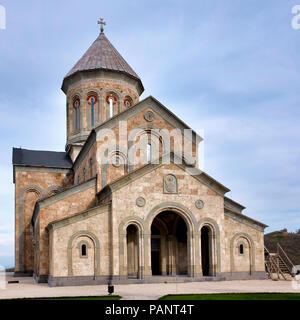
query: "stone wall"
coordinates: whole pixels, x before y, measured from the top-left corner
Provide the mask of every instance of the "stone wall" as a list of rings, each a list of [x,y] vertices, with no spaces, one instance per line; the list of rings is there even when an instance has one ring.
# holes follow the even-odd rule
[[[135,130],[142,130],[145,134],[145,130],[158,129],[164,129],[170,132],[176,128],[158,114],[154,112],[154,117],[153,121],[149,122],[145,119],[145,114],[149,111],[153,112],[149,107],[134,116],[126,120],[126,126],[123,131],[119,126],[119,122],[112,130],[115,140],[114,142],[110,135],[104,136],[99,131],[97,134],[97,149],[96,154],[98,181],[97,189],[99,191],[107,184],[119,178],[125,174],[142,166],[145,165],[145,162],[141,162],[134,165],[128,165],[128,151],[132,145],[138,146],[140,138],[134,139],[132,142],[129,134]],[[191,141],[187,138],[183,138],[181,145],[171,138],[170,145],[170,151],[174,152],[184,150],[184,144],[190,147],[186,150],[191,150],[190,154],[194,157],[196,166],[198,163],[198,151],[196,144]],[[115,150],[111,147],[117,145],[119,149],[118,154],[120,155],[121,165],[119,166],[115,166],[111,165],[111,159],[110,154],[113,155]],[[155,138],[151,143],[160,145],[159,149],[160,151],[157,155],[152,158],[155,160],[163,153],[168,153],[166,149],[168,147]],[[103,157],[106,157],[107,155],[110,164],[103,166]],[[141,151],[137,151],[137,156],[141,155]],[[125,131],[125,136],[120,137],[120,134],[124,134]]]
[[[54,224],[49,233],[52,240],[51,273],[49,274],[53,277],[90,276],[109,275],[109,245],[108,206],[100,206],[92,209],[83,214],[70,223],[66,222],[65,224],[59,225]],[[80,256],[80,247],[77,246],[84,242],[89,246],[86,258]]]
[[[25,167],[16,167],[15,168],[15,271],[24,273],[33,271],[33,231],[31,225],[31,220],[34,206],[37,200],[54,193],[57,192],[73,183],[73,175],[68,169],[60,169]]]
[[[263,253],[263,232],[255,227],[234,220],[224,215],[224,197],[213,189],[188,174],[176,165],[172,163],[167,165],[163,165],[135,180],[128,179],[127,183],[118,189],[116,182],[112,196],[112,218],[110,222],[110,204],[102,205],[91,209],[62,221],[53,223],[50,229],[50,240],[52,244],[51,255],[51,270],[50,275],[53,283],[75,284],[86,281],[93,284],[91,276],[101,279],[107,279],[110,273],[117,279],[125,279],[129,275],[137,274],[145,279],[152,275],[151,264],[151,239],[150,232],[152,222],[159,213],[165,210],[175,212],[183,218],[187,226],[187,244],[180,243],[178,273],[188,270],[188,275],[196,277],[202,277],[201,258],[201,231],[203,226],[208,226],[211,231],[211,275],[229,278],[255,276],[262,276],[264,272]],[[170,174],[176,177],[178,185],[177,191],[172,194],[166,192],[164,185],[164,178]],[[127,237],[127,228],[131,224],[137,228],[137,243],[134,239],[134,250],[131,247],[133,239]],[[87,259],[80,256],[80,243],[85,243],[89,246]],[[134,263],[127,268],[128,254],[133,257]],[[196,200],[202,200],[204,205],[200,210],[196,204]],[[238,250],[240,244],[243,244],[243,255]],[[110,269],[110,253],[112,257],[112,269]],[[182,254],[188,249],[188,255]]]
[[[40,205],[39,215],[40,231],[40,242],[39,249],[40,263],[39,267],[40,275],[48,275],[49,271],[49,241],[48,232],[45,230],[49,223],[64,218],[93,207],[96,205],[95,188],[95,179],[91,180],[78,186],[72,188],[71,190],[65,191],[65,193],[71,193],[63,199],[60,198],[65,194],[61,194],[56,197],[48,198],[47,203],[43,204],[41,201]],[[77,188],[75,193],[74,189]],[[87,186],[89,188],[84,188]]]
[[[108,78],[89,79],[78,81],[67,91],[67,131],[68,143],[80,136],[84,135],[88,136],[92,128],[90,122],[90,107],[87,100],[91,93],[97,97],[97,102],[95,106],[95,127],[109,119],[109,106],[106,100],[108,94],[112,93],[117,97],[117,101],[114,107],[114,115],[119,113],[125,110],[124,99],[129,96],[135,105],[139,100],[139,96],[136,90],[135,86],[130,85],[126,80],[116,80],[112,74],[112,78],[106,77]],[[74,126],[74,108],[73,104],[75,96],[80,99],[80,129],[76,133]]]
[[[189,263],[189,268],[194,275],[201,274],[201,247],[200,240],[201,229],[205,224],[212,229],[212,240],[213,254],[211,262],[212,273],[216,274],[225,273],[251,271],[264,271],[263,246],[263,231],[224,217],[224,202],[223,197],[173,164],[162,166],[139,179],[129,183],[124,187],[114,192],[112,197],[113,215],[114,255],[114,274],[125,273],[126,262],[122,254],[126,245],[124,239],[126,232],[126,226],[132,222],[140,227],[140,232],[144,234],[143,246],[144,256],[141,261],[145,275],[151,275],[150,264],[151,264],[149,251],[150,241],[149,237],[151,222],[157,213],[165,209],[171,209],[180,214],[187,223],[190,240],[188,244],[191,255]],[[175,175],[178,181],[178,194],[164,194],[163,177],[169,174]],[[243,257],[237,255],[237,250],[231,248],[242,240],[245,245],[245,252]],[[139,196],[145,199],[145,205],[141,207],[136,205],[136,201]],[[205,206],[199,210],[195,205],[196,200],[202,200]],[[253,253],[250,258],[249,249]],[[254,259],[250,267],[250,259]],[[231,261],[235,261],[233,269]]]

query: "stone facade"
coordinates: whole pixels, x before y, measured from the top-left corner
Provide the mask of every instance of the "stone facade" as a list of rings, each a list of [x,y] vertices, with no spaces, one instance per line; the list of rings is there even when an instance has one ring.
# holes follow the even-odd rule
[[[242,214],[244,207],[225,196],[229,189],[198,169],[198,145],[202,138],[153,97],[138,101],[143,89],[141,81],[124,61],[118,56],[108,58],[117,63],[109,69],[103,68],[88,70],[83,59],[65,79],[62,88],[67,96],[67,139],[65,156],[71,163],[70,168],[66,163],[57,161],[57,155],[51,154],[52,160],[47,163],[47,159],[14,160],[16,243],[16,274],[33,274],[37,282],[47,282],[52,286],[108,283],[137,283],[171,281],[174,276],[180,276],[183,281],[196,281],[238,279],[258,279],[265,278],[263,233],[265,225]],[[89,49],[88,54],[106,55],[116,49],[101,52],[101,44],[110,45],[103,34],[97,39],[99,47]],[[146,162],[132,161],[132,156],[143,158]],[[90,96],[94,97],[91,109]]]

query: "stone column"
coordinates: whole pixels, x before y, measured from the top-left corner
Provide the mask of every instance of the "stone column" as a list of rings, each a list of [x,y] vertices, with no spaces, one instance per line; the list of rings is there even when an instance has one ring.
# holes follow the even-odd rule
[[[145,264],[144,275],[147,276],[152,276],[151,258],[151,233],[145,233],[144,236],[144,250]]]
[[[209,247],[210,263],[209,274],[212,276],[216,276],[217,270],[216,252],[216,235],[211,232],[209,234]]]
[[[194,276],[197,277],[202,277],[203,275],[202,271],[201,254],[201,245],[200,247],[201,232],[196,232],[195,235],[195,240],[194,238],[195,244],[195,261]]]
[[[120,107],[121,101],[120,100],[118,101],[117,102],[114,106],[114,116],[121,112],[121,105]]]
[[[143,279],[144,277],[144,256],[143,252],[144,242],[144,236],[143,234],[139,232],[138,235],[138,258],[139,264],[138,277],[139,279]]]
[[[104,114],[104,103],[105,101],[103,97],[99,98],[99,101],[97,105],[98,105],[98,115],[97,119],[99,125],[100,124],[103,122]]]
[[[120,276],[122,277],[127,276],[127,243],[126,234],[120,234],[120,263],[119,261],[120,267]]]

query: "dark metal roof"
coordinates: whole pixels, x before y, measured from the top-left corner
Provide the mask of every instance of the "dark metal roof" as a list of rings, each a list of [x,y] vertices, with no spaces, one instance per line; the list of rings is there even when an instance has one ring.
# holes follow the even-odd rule
[[[125,73],[139,80],[141,79],[138,76],[114,47],[106,37],[103,32],[98,37],[82,57],[66,76],[65,79],[74,74],[80,71],[85,71],[99,69],[111,70]]]
[[[13,165],[28,166],[42,167],[65,168],[70,169],[73,165],[72,161],[68,154],[65,152],[41,151],[29,150],[18,148],[13,148]]]

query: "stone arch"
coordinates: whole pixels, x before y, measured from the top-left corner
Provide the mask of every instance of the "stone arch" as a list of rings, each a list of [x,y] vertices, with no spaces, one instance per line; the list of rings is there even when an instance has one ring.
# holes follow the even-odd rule
[[[182,204],[175,202],[163,202],[151,209],[147,216],[145,220],[145,224],[146,232],[151,232],[150,228],[153,221],[156,216],[160,213],[164,211],[173,211],[179,214],[184,219],[187,224],[188,228],[188,231],[193,234],[194,234],[195,230],[196,230],[197,222],[192,212]]]
[[[149,258],[149,255],[151,260],[151,226],[156,216],[161,213],[165,211],[171,211],[179,215],[185,221],[187,229],[187,233],[188,267],[188,276],[192,277],[195,273],[195,252],[197,249],[197,247],[195,251],[195,241],[194,239],[197,222],[192,212],[182,204],[175,202],[163,202],[151,209],[147,216],[145,220],[145,241],[144,245],[145,259],[145,268],[148,275],[152,275],[151,266],[151,262]]]
[[[85,91],[85,100],[84,102],[86,106],[86,114],[87,128],[90,130],[97,126],[97,125],[99,121],[99,110],[100,98],[100,94],[98,90],[94,89],[90,89]],[[94,126],[92,126],[92,119],[91,104],[89,103],[89,99],[91,96],[95,96],[96,97],[96,101],[94,105],[93,120],[94,118]]]
[[[129,108],[130,108],[134,105],[134,101],[133,97],[129,94],[125,92],[122,96],[121,98],[122,100],[122,110],[126,110],[127,108],[126,104],[125,106],[127,100],[128,101],[129,101],[131,105]]]
[[[70,100],[70,104],[68,104],[72,107],[69,110],[70,114],[71,113],[69,117],[72,130],[71,131],[73,134],[78,132],[79,131],[83,128],[83,116],[84,102],[82,94],[78,92],[77,92],[73,94]],[[75,99],[79,99],[80,104],[79,105],[79,124],[78,122],[79,127],[76,131],[76,111],[74,107],[74,102],[77,100]]]
[[[120,91],[114,88],[107,88],[104,93],[103,95],[106,106],[106,119],[110,119],[110,115],[109,113],[110,111],[108,107],[107,106],[107,98],[111,95],[114,97],[115,101],[113,108],[113,116],[114,116],[121,112],[120,108],[121,102],[121,95]]]
[[[95,251],[94,264],[94,275],[99,277],[100,273],[100,244],[99,240],[95,234],[91,232],[86,230],[82,230],[75,233],[71,236],[68,242],[67,252],[68,262],[68,276],[73,276],[73,266],[72,255],[73,243],[75,239],[82,236],[83,237],[87,237],[91,239],[94,244]]]
[[[201,258],[200,256],[201,244],[200,245],[201,239],[201,230],[204,226],[208,226],[212,231],[213,248],[214,252],[213,255],[213,259],[212,270],[214,275],[216,275],[221,272],[221,258],[220,237],[220,230],[218,224],[215,220],[211,218],[206,217],[201,219],[200,219],[197,225],[197,231],[199,234],[199,250],[196,254],[196,258],[199,262]]]
[[[47,188],[46,192],[46,196],[50,196],[61,192],[64,190],[62,187],[58,186],[54,185],[56,186],[51,186]]]
[[[18,233],[19,237],[18,241],[19,245],[19,271],[24,271],[23,254],[23,231],[22,233],[23,227],[23,214],[25,199],[25,194],[31,192],[33,192],[37,194],[39,199],[40,199],[45,195],[43,190],[40,186],[36,185],[27,185],[21,189],[18,199],[18,216],[19,220],[18,227]]]
[[[255,249],[254,242],[249,234],[242,232],[238,233],[236,233],[232,238],[230,242],[230,260],[231,272],[235,272],[234,253],[234,244],[236,240],[239,240],[239,238],[242,238],[246,240],[249,246],[250,260],[250,274],[252,274],[255,270]]]
[[[85,96],[86,100],[89,96],[89,95],[93,94],[97,96],[99,100],[100,98],[103,93],[101,93],[101,92],[98,88],[94,87],[91,87],[86,90],[85,91]]]
[[[119,228],[119,268],[120,276],[127,277],[128,274],[127,269],[127,229],[130,225],[134,225],[137,229],[138,233],[138,254],[139,258],[138,269],[138,278],[143,279],[144,261],[144,253],[143,255],[144,247],[144,230],[145,232],[144,220],[137,216],[131,216],[126,218],[120,223]]]
[[[95,127],[102,123],[104,118],[103,111],[103,103],[104,99],[103,97],[105,93],[103,91],[96,87],[90,87],[84,91],[85,100],[87,101],[89,95],[93,94],[97,96],[98,100],[95,106],[96,107],[94,111],[95,113]],[[86,114],[89,115],[89,113]],[[90,120],[89,118],[88,121]]]
[[[124,235],[124,231],[126,235],[126,228],[131,224],[133,224],[137,226],[140,230],[143,235],[145,231],[145,229],[144,220],[137,216],[130,216],[122,220],[122,221],[119,226],[119,235]]]
[[[152,138],[156,138],[162,146],[162,154],[166,153],[170,149],[169,144],[169,137],[167,137],[165,131],[160,129],[157,127],[151,124],[146,124],[138,126],[136,128],[131,131],[128,137],[128,151],[132,150],[132,148],[137,138],[142,136],[143,135],[148,135],[150,134],[151,139],[151,143],[156,144],[156,150],[159,150],[159,146],[157,146],[157,141]]]

